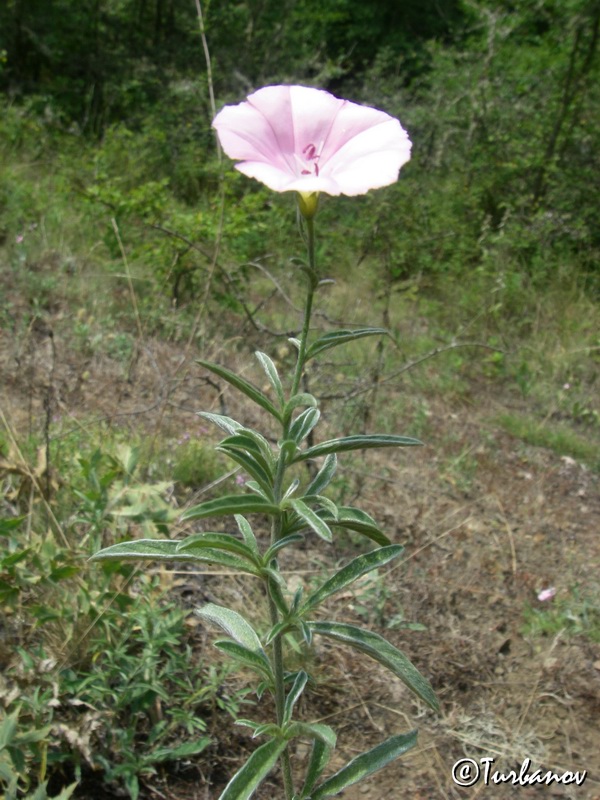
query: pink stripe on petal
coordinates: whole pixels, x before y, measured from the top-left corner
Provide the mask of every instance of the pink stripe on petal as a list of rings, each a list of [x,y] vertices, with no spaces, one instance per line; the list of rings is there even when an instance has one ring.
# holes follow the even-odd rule
[[[266,86],[250,95],[247,100],[236,106],[226,106],[215,118],[213,123],[226,154],[239,162],[236,166],[241,172],[262,182],[275,191],[299,191],[354,195],[387,185],[397,180],[399,168],[410,159],[410,140],[398,121],[384,112],[337,98],[325,91],[301,86]]]

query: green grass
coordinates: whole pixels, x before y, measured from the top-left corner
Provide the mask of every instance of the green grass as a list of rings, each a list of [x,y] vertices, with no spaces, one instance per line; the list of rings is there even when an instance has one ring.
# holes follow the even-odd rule
[[[600,471],[600,443],[596,434],[594,442],[589,435],[580,434],[567,425],[553,421],[541,422],[531,415],[507,414],[501,414],[493,420],[504,430],[513,436],[533,446],[546,448],[562,456],[568,456],[585,463],[596,471]]]
[[[524,622],[522,630],[524,635],[543,636],[555,636],[562,632],[572,636],[583,636],[594,642],[600,642],[600,604],[598,600],[581,594],[576,587],[569,595],[563,597],[560,593],[545,605],[527,606],[524,611]]]

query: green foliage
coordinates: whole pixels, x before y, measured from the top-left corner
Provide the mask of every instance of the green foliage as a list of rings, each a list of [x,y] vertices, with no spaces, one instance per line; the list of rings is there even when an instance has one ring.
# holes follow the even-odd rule
[[[0,783],[6,791],[3,797],[7,800],[17,800],[17,797],[23,797],[27,800],[50,800],[46,790],[47,784],[44,780],[45,762],[44,758],[39,774],[34,777],[33,770],[34,754],[44,753],[48,745],[50,726],[36,730],[24,730],[19,727],[19,709],[3,717],[0,726]],[[59,794],[53,796],[53,800],[69,800],[76,787],[74,783]],[[23,792],[31,788],[37,776],[41,780],[34,791],[24,796]]]
[[[580,587],[575,587],[572,591],[565,593],[560,593],[545,604],[527,605],[523,613],[523,634],[533,636],[556,636],[561,633],[565,633],[570,636],[581,636],[586,637],[593,642],[600,642],[600,608],[596,596],[588,590],[583,592]]]
[[[578,459],[588,464],[596,470],[600,470],[600,461],[598,457],[598,446],[594,441],[575,432],[571,429],[555,422],[550,425],[544,423],[537,419],[525,415],[505,414],[497,418],[497,423],[510,434],[519,438],[531,445],[550,449],[560,455]]]
[[[192,488],[208,484],[217,479],[224,471],[220,461],[214,450],[202,442],[187,438],[179,441],[173,456],[172,474],[173,480],[182,486]]]

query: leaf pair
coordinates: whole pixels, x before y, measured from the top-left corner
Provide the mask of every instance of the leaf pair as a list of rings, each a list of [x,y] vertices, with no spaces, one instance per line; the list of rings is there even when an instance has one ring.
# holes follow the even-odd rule
[[[332,748],[317,736],[313,737],[313,746],[304,785],[297,800],[323,800],[337,795],[346,788],[362,780],[382,768],[414,747],[417,741],[417,731],[395,736],[353,759],[335,774],[314,788],[315,784],[327,765]],[[287,740],[274,738],[259,747],[231,780],[218,800],[249,800],[259,785],[273,768],[287,745]]]

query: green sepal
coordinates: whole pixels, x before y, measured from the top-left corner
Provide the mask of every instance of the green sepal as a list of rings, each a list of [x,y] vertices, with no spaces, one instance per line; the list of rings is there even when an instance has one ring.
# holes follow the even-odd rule
[[[320,418],[320,412],[318,408],[309,407],[297,417],[289,428],[288,437],[295,441],[299,446],[304,440],[317,424]]]
[[[417,741],[417,731],[392,737],[379,745],[353,759],[340,770],[310,793],[310,800],[320,800],[337,795],[344,789],[362,780],[385,766],[415,746]]]
[[[181,516],[182,520],[200,519],[212,516],[219,516],[231,514],[239,514],[260,513],[274,515],[281,513],[280,507],[260,496],[236,495],[229,495],[207,501],[186,510]]]
[[[298,613],[305,614],[323,603],[327,598],[343,589],[368,572],[386,564],[401,554],[404,548],[398,545],[389,545],[359,556],[354,559],[330,578],[317,590],[308,596]]]
[[[304,784],[300,794],[300,800],[306,800],[310,795],[312,789],[327,765],[329,761],[332,749],[325,744],[321,738],[313,738],[313,743],[309,762],[306,773]]]
[[[285,401],[283,388],[276,366],[270,357],[266,354],[256,350],[255,355],[275,392],[278,400],[281,407],[283,407]]]
[[[233,659],[240,662],[266,679],[272,684],[274,679],[270,663],[264,651],[256,651],[248,648],[233,640],[228,639],[215,641],[214,646],[224,652]]]
[[[248,800],[275,765],[279,757],[287,745],[286,741],[282,739],[272,739],[259,747],[230,781],[220,796],[219,800]]]
[[[304,522],[309,527],[319,536],[327,542],[331,542],[333,538],[332,533],[327,523],[314,511],[300,499],[291,499],[288,502],[291,507]]]
[[[329,440],[300,451],[293,460],[293,463],[308,459],[330,454],[355,450],[408,446],[421,446],[422,442],[414,438],[387,434],[374,434],[370,435],[356,435]]]
[[[429,683],[403,653],[385,639],[378,634],[349,624],[325,621],[306,622],[314,634],[322,635],[348,645],[359,651],[364,653],[380,663],[392,672],[415,694],[434,710],[439,711],[439,703]]]
[[[294,707],[302,693],[308,681],[308,676],[306,672],[301,669],[297,674],[292,686],[286,697],[285,702],[283,718],[283,725],[286,726],[291,722]]]
[[[336,745],[337,736],[330,726],[318,723],[293,722],[285,729],[285,737],[288,739],[299,737],[319,740],[329,748],[333,749]]]
[[[326,458],[321,468],[309,485],[306,490],[306,495],[320,495],[325,488],[329,485],[335,473],[337,466],[337,457],[335,453],[331,453]]]
[[[353,330],[340,330],[327,333],[317,339],[308,347],[305,357],[305,361],[307,361],[323,351],[357,339],[375,335],[388,335],[388,331],[383,328],[378,328],[370,327]]]
[[[233,639],[248,650],[260,654],[264,652],[258,635],[252,626],[238,613],[228,608],[210,603],[195,611],[197,615],[212,622],[220,627]]]
[[[283,420],[281,413],[259,389],[244,379],[222,366],[203,360],[197,360],[197,363],[225,380],[244,394],[274,417],[281,423]]]

